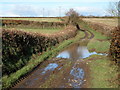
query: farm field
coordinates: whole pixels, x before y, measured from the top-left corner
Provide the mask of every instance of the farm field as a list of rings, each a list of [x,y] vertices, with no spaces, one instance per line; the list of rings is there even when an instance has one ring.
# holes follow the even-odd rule
[[[8,43],[10,39],[10,42],[11,46],[7,47],[8,48],[4,47],[6,51],[10,49],[10,54],[13,55],[15,54],[15,58],[18,54],[20,56],[19,52],[23,55],[27,54],[32,56],[26,59],[25,57],[21,56],[23,58],[19,60],[15,59],[15,63],[11,65],[12,61],[6,62],[8,63],[7,70],[11,69],[11,71],[10,75],[4,74],[3,79],[3,88],[10,87],[12,84],[12,88],[22,88],[20,87],[27,88],[56,88],[60,87],[65,88],[118,88],[117,81],[117,74],[118,76],[117,70],[117,66],[111,64],[110,58],[108,57],[110,45],[109,36],[104,35],[100,32],[93,29],[85,22],[83,21],[78,23],[81,28],[81,30],[76,30],[74,26],[64,30],[65,27],[55,28],[52,27],[48,28],[46,27],[42,28],[35,26],[36,27],[29,25],[28,26],[22,25],[13,25],[3,26],[3,29],[11,29],[15,30],[17,29],[21,31],[37,33],[50,34],[56,33],[62,30],[68,34],[61,33],[57,33],[61,36],[59,37],[51,38],[39,36],[33,36],[28,34],[30,33],[21,33],[20,35],[16,33],[8,34],[5,33],[4,38],[5,43],[4,44],[8,46]],[[98,19],[100,20],[93,19],[94,23],[99,22],[105,25],[104,21],[106,20],[108,26],[110,26],[111,21],[112,21],[111,19],[107,21],[106,19]],[[33,20],[33,18],[28,18],[25,20]],[[9,35],[15,35],[10,38],[11,39],[7,38],[10,36]],[[48,18],[43,19],[49,22]],[[13,71],[15,67],[16,72],[11,72]],[[113,27],[117,24],[115,23],[117,22],[113,20],[115,24]],[[86,18],[86,21],[92,20],[91,19],[91,18],[88,20]],[[18,82],[14,86],[13,83]],[[14,41],[18,42],[14,44],[13,45]],[[44,52],[39,52],[39,50],[41,50]],[[13,51],[17,51],[14,54]],[[35,71],[33,69],[36,67]],[[53,22],[57,22],[55,21],[53,20]],[[23,50],[22,54],[21,50]],[[23,19],[20,20],[24,20],[24,17]],[[18,48],[15,47],[20,47]],[[30,74],[28,73],[31,72]]]
[[[99,23],[103,24],[114,27],[118,25],[118,19],[116,18],[83,18],[84,21],[95,23]]]
[[[53,89],[60,88],[64,90],[64,88],[72,89],[76,89],[80,90],[85,88],[92,89],[103,89],[120,90],[120,19],[119,15],[120,1],[116,0],[116,3],[109,0],[104,0],[104,2],[100,0],[97,2],[94,0],[89,1],[87,0],[78,0],[74,1],[70,0],[17,0],[1,0],[0,9],[0,61],[0,72],[1,76],[0,83],[0,90],[29,89],[45,89]]]
[[[47,22],[60,22],[62,21],[58,18],[32,18],[24,17],[26,18],[21,18],[17,17],[19,18],[0,18],[2,21],[2,19],[5,20],[25,20],[34,21]]]
[[[57,32],[58,32],[64,28],[16,28],[18,27],[14,28],[6,28],[2,27],[5,29],[11,29],[16,30],[14,29],[27,32],[40,33],[47,34],[51,34]]]
[[[51,27],[45,27],[43,28],[36,25],[34,26],[35,25],[30,26],[32,25],[27,26],[23,25],[17,25],[13,26],[5,26],[4,28],[4,26],[1,28],[8,29],[14,29],[15,30],[16,29],[21,31],[30,32],[43,33],[43,34],[47,33],[48,34],[57,32],[64,29],[64,27],[53,27],[55,28]],[[61,20],[57,18],[32,18],[26,17],[28,18],[0,18],[0,19],[5,20],[21,20],[34,21],[46,22],[50,23],[48,22],[61,22]]]

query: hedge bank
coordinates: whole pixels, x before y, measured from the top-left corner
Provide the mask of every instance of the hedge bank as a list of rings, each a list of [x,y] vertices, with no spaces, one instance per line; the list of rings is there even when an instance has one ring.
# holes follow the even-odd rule
[[[65,29],[53,34],[47,34],[33,33],[25,32],[17,30],[14,30],[2,29],[2,49],[3,57],[2,55],[3,67],[3,75],[7,74],[8,75],[14,72],[15,72],[20,69],[25,65],[27,64],[27,63],[30,59],[33,54],[40,53],[40,54],[45,51],[49,48],[50,49],[51,47],[56,45],[57,44],[58,44],[63,41],[73,37],[76,36],[77,32],[77,31],[76,27],[75,27],[71,25],[70,25],[65,28]]]
[[[120,65],[120,27],[116,27],[113,31],[112,33],[112,37],[110,49],[110,53],[111,55],[113,60]]]
[[[109,38],[111,35],[112,30],[113,31],[115,27],[106,25],[101,23],[97,23],[87,22],[91,27],[92,28],[97,31],[103,34],[108,36]]]
[[[22,20],[2,20],[2,26],[6,26],[4,27],[8,26],[12,27],[19,26],[31,27],[35,26],[34,27],[46,28],[47,27],[48,28],[53,27],[54,28],[63,27],[67,25],[65,22],[42,22],[36,21]]]

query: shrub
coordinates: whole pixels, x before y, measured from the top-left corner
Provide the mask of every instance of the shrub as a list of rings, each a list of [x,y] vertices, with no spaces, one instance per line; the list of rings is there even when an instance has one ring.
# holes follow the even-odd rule
[[[30,33],[17,30],[13,30],[3,29],[2,32],[2,47],[3,51],[2,49],[3,57],[2,55],[3,67],[3,75],[6,74],[10,75],[9,74],[16,71],[24,66],[30,59],[33,54],[42,53],[42,52],[48,50],[46,49],[56,45],[58,43],[62,42],[64,40],[74,37],[76,34],[76,28],[73,26],[68,26],[64,29],[66,30],[61,30],[61,31],[54,34],[47,35],[47,34],[34,33]]]
[[[66,23],[62,22],[39,22],[35,21],[21,20],[2,20],[2,26],[4,26],[13,27],[20,26],[25,27],[23,26],[28,27],[29,27],[29,28],[34,26],[35,27],[44,28],[45,27],[49,27],[47,28],[52,27],[53,27],[53,28],[66,26]]]
[[[114,31],[112,33],[112,37],[110,49],[110,54],[112,55],[112,59],[117,63],[118,63],[119,66],[120,64],[120,27],[116,27]]]

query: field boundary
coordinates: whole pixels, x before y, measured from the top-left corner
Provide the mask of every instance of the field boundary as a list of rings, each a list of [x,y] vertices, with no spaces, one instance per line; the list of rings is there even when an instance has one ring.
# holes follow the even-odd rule
[[[41,21],[43,22],[39,21],[35,21],[23,20],[2,20],[2,26],[6,26],[4,27],[9,26],[26,26],[24,27],[28,26],[26,27],[30,26],[28,27],[34,27],[32,26],[37,27],[45,28],[48,27],[46,28],[51,27],[55,28],[58,27],[63,27],[68,25],[64,22],[47,22],[43,21],[45,22]]]
[[[111,36],[111,34],[115,27],[103,24],[99,23],[96,23],[84,21],[86,23],[92,28],[97,31],[109,37]]]
[[[120,68],[120,27],[116,27],[114,30],[114,32],[112,34],[112,38],[110,48],[110,53],[112,60],[116,62],[119,66]]]
[[[76,36],[77,32],[77,31],[76,27],[75,27],[71,25],[70,25],[65,28],[65,29],[53,34],[48,34],[34,33],[30,33],[17,30],[12,30],[4,29],[2,30],[3,36],[2,34],[2,39],[3,45],[2,43],[3,52],[2,50],[3,56],[3,74],[5,73],[9,75],[11,73],[16,71],[17,70],[18,70],[26,64],[29,60],[33,54],[41,53],[46,51],[48,48],[51,49],[51,47],[56,45],[62,42],[63,41]],[[13,63],[14,61],[14,65]],[[11,65],[12,63],[12,67]]]
[[[69,45],[75,42],[81,40],[79,39],[83,39],[83,34],[82,36],[80,31],[78,31],[77,36],[76,34],[75,38],[72,38],[68,40],[66,40],[63,42],[52,48],[54,49],[50,50],[47,50],[47,52],[44,52],[41,56],[37,56],[37,57],[34,61],[32,58],[29,62],[29,64],[28,64],[21,69],[14,73],[9,76],[10,77],[4,76],[3,79],[4,84],[3,82],[3,88],[7,88],[12,87],[10,86],[15,84],[16,81],[16,83],[20,81],[20,79],[24,79],[27,74],[28,76],[29,72],[30,72],[37,66],[42,62],[47,59],[50,58],[48,59],[55,57],[57,54],[59,52],[64,48]]]

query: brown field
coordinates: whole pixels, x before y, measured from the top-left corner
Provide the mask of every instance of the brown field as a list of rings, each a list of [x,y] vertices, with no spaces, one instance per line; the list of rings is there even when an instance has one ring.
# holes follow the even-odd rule
[[[2,27],[5,29],[10,29],[15,30],[16,29],[20,31],[31,32],[41,33],[46,34],[52,34],[59,31],[63,29],[64,28],[42,28],[44,29],[40,28],[30,28],[32,29],[28,28],[18,28],[20,27],[12,28],[6,28]]]
[[[58,18],[41,18],[37,17],[39,18],[35,17],[31,18],[30,17],[26,18],[28,17],[23,18],[17,17],[18,18],[13,17],[15,18],[11,17],[13,18],[0,18],[0,20],[23,20],[34,21],[47,22],[60,22],[62,21]]]
[[[83,18],[84,21],[95,23],[99,23],[107,25],[112,26],[114,27],[118,25],[118,19],[116,18]]]

